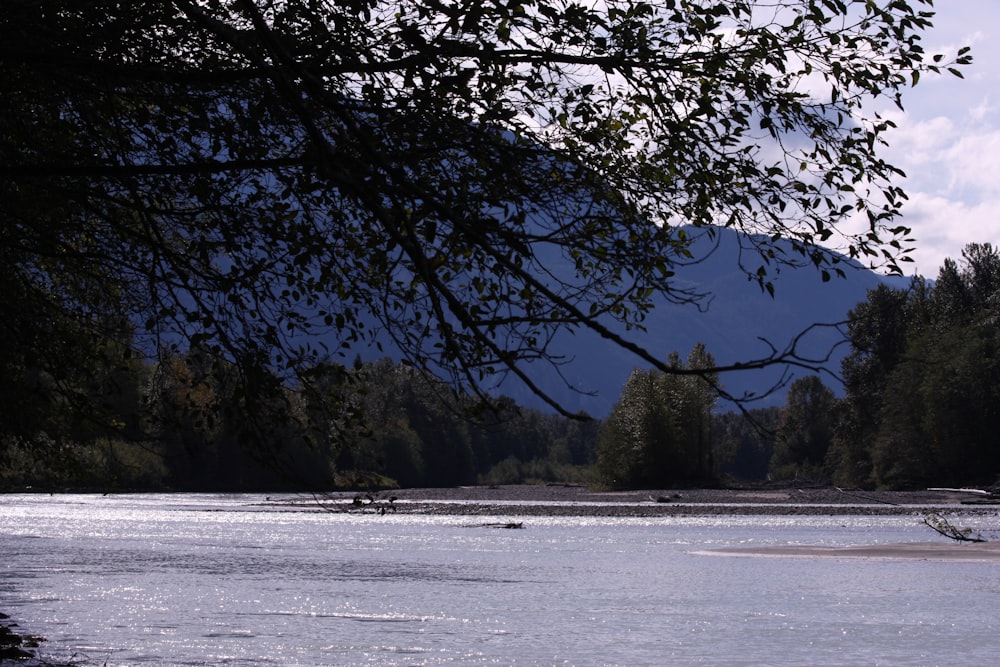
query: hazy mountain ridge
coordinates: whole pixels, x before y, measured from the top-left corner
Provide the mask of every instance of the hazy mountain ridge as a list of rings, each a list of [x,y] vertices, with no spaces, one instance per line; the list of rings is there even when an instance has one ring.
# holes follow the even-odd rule
[[[693,246],[694,260],[676,269],[676,284],[708,295],[700,306],[671,304],[658,295],[656,306],[645,321],[645,332],[633,330],[624,335],[661,358],[676,350],[684,358],[694,345],[702,341],[720,366],[762,358],[787,347],[800,334],[816,324],[835,324],[844,320],[851,309],[866,299],[868,291],[885,282],[898,286],[908,285],[909,279],[884,277],[834,252],[846,277],[835,276],[823,283],[821,272],[813,266],[768,265],[775,292],[773,297],[747,276],[763,262],[751,248],[751,238],[731,230],[716,229],[714,240],[703,230],[688,230],[698,237]],[[567,360],[558,370],[537,365],[532,375],[539,386],[566,407],[600,417],[607,416],[632,370],[649,366],[632,354],[588,330],[571,335],[563,331],[552,348]],[[834,327],[820,326],[810,329],[798,342],[799,356],[819,360],[830,358],[822,365],[836,375],[848,348],[841,333]],[[720,377],[724,386],[732,395],[764,394],[787,372],[796,378],[810,371],[777,367],[767,370],[729,372]],[[547,408],[542,401],[512,378],[501,383],[497,390],[530,407]],[[785,391],[778,391],[755,402],[754,406],[782,405]],[[840,394],[837,380],[825,376],[823,381]],[[790,242],[778,247],[790,251]]]

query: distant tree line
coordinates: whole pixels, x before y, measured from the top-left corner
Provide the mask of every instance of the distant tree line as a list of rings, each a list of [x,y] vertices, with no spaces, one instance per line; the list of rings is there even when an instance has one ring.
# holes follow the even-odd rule
[[[677,353],[670,356],[670,371],[635,370],[605,420],[573,419],[521,407],[503,396],[489,406],[416,368],[390,361],[318,364],[292,378],[246,372],[255,365],[231,363],[195,346],[184,352],[165,350],[154,364],[135,356],[127,324],[49,308],[50,328],[17,332],[6,326],[0,398],[6,406],[0,424],[0,488],[46,488],[228,490],[299,488],[313,489],[539,482],[589,483],[611,488],[666,488],[671,486],[772,481],[894,489],[935,485],[994,484],[1000,469],[1000,254],[990,244],[970,244],[959,262],[947,259],[934,283],[916,278],[906,290],[879,286],[848,315],[847,335],[851,349],[842,366],[844,393],[840,398],[815,375],[791,383],[784,406],[719,414],[712,354],[698,344],[683,361]],[[17,336],[46,337],[45,355],[28,355]],[[31,301],[32,295],[13,293],[11,298]],[[101,327],[102,337],[81,335]]]
[[[842,364],[844,395],[841,399],[815,375],[801,377],[790,385],[784,407],[713,415],[710,392],[699,403],[696,379],[637,371],[631,376],[614,411],[601,429],[597,476],[608,486],[659,487],[675,484],[759,481],[829,484],[869,488],[900,489],[934,485],[995,484],[1000,476],[1000,253],[989,244],[969,244],[958,261],[946,260],[935,282],[915,278],[907,290],[881,285],[848,315],[847,336],[852,349]],[[688,365],[704,363],[704,350],[695,349]]]
[[[49,375],[44,368],[7,365],[19,374],[21,391],[8,390],[10,402],[16,406],[0,439],[0,488],[81,489],[273,490],[425,486],[536,481],[587,481],[586,472],[596,457],[596,421],[572,419],[524,408],[504,396],[488,407],[413,367],[384,360],[347,366],[333,363],[318,365],[288,384],[273,376],[247,377],[244,369],[199,349],[165,354],[153,365],[133,357],[124,341],[116,349],[76,350],[87,359],[87,372],[72,378]],[[72,397],[88,395],[79,405],[100,404],[103,411],[76,410]]]

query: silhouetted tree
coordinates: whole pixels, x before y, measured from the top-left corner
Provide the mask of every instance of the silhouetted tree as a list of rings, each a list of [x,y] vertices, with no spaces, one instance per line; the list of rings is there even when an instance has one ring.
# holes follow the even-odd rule
[[[771,267],[789,260],[771,240],[784,237],[826,276],[839,272],[834,259],[815,244],[835,242],[850,254],[898,269],[908,230],[896,223],[903,198],[898,169],[880,154],[891,123],[876,112],[881,101],[897,102],[921,74],[968,64],[969,55],[927,58],[919,40],[932,23],[928,0],[854,3],[797,0],[666,3],[613,0],[590,5],[552,0],[516,2],[176,0],[7,0],[0,16],[0,262],[17,301],[9,331],[31,331],[69,313],[57,336],[27,336],[2,363],[17,381],[36,389],[40,358],[65,356],[63,331],[104,335],[77,316],[94,312],[119,314],[140,327],[139,349],[199,349],[235,366],[235,376],[255,386],[229,405],[250,410],[231,422],[259,428],[281,394],[269,386],[273,377],[290,384],[301,370],[372,345],[391,345],[410,363],[484,398],[496,373],[511,374],[561,411],[534,379],[535,367],[559,364],[558,336],[586,329],[614,342],[662,373],[674,373],[671,363],[630,340],[657,295],[686,303],[697,298],[673,277],[677,261],[690,258],[679,224],[722,225],[752,234],[765,261],[751,277],[771,291]],[[428,472],[463,461],[466,454],[424,452]],[[813,364],[788,352],[749,365]],[[438,420],[409,424],[426,444]],[[858,215],[868,223],[855,234]]]
[[[712,440],[713,444],[714,458],[720,474],[740,480],[753,481],[766,479],[774,447],[774,439],[781,417],[782,409],[777,407],[750,409],[746,412],[734,411],[713,416]]]

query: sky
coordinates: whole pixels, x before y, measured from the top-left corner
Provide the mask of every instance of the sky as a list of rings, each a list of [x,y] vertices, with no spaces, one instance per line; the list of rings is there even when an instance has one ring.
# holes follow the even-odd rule
[[[910,200],[904,205],[901,223],[911,228],[915,239],[914,262],[903,266],[905,272],[935,278],[945,258],[960,259],[962,249],[970,242],[1000,244],[1000,0],[934,0],[934,26],[922,39],[927,54],[955,52],[964,45],[972,47],[973,65],[963,68],[964,80],[947,74],[938,77],[926,76],[904,96],[904,112],[889,114],[899,126],[888,135],[890,146],[884,155],[908,174],[902,185]]]

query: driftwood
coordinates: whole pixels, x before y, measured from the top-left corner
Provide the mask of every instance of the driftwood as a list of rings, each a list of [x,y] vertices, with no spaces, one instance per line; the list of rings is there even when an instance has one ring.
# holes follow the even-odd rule
[[[931,487],[927,490],[934,491],[941,491],[955,493],[970,494],[976,496],[974,499],[959,501],[964,505],[1000,505],[1000,494],[993,490],[987,490],[972,488]]]
[[[970,528],[961,529],[951,523],[943,517],[937,514],[931,514],[924,518],[923,523],[940,534],[951,539],[962,542],[982,543],[988,541],[979,533],[975,532]]]
[[[900,504],[867,495],[849,491],[839,487],[833,487],[842,494],[864,500],[868,502],[885,504],[893,506],[898,506]]]

